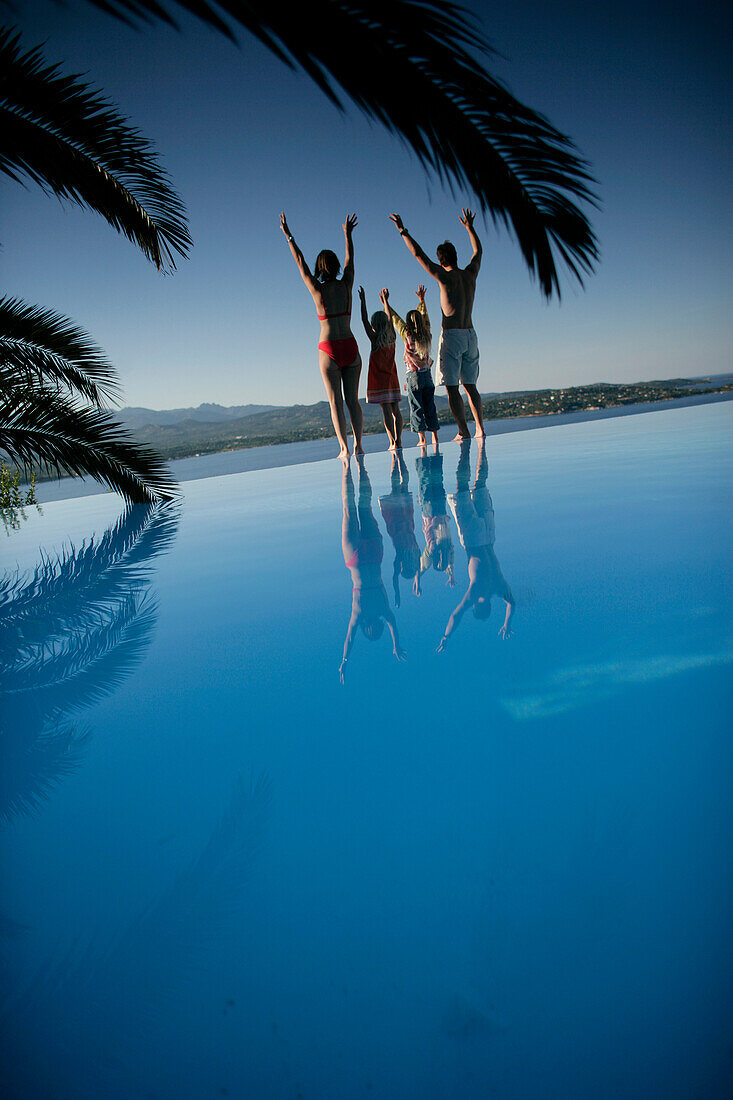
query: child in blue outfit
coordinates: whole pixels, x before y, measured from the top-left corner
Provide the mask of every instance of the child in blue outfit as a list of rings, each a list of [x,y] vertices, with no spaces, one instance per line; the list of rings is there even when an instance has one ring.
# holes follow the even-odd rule
[[[430,356],[431,344],[431,329],[425,301],[426,288],[421,284],[416,292],[419,300],[418,308],[408,312],[404,321],[389,305],[389,291],[385,287],[380,295],[383,306],[396,331],[404,341],[404,359],[406,370],[406,386],[410,416],[410,430],[418,434],[420,446],[426,446],[426,432],[431,431],[434,445],[438,445],[438,420],[434,397],[435,391],[431,370],[433,361]]]

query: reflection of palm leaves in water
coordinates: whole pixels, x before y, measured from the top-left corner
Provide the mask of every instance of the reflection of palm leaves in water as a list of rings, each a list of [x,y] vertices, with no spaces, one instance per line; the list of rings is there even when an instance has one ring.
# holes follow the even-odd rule
[[[47,1094],[39,1091],[48,1086],[48,1095],[73,1095],[80,1098],[107,1095],[142,1095],[143,1085],[154,1079],[163,1084],[172,1067],[160,1034],[162,1001],[172,1004],[191,979],[199,954],[213,943],[245,909],[247,886],[264,839],[271,798],[271,781],[264,775],[249,783],[239,776],[227,808],[198,857],[178,875],[157,901],[142,910],[107,950],[77,941],[64,953],[41,965],[28,985],[9,999],[3,1031],[8,1049],[15,1050],[11,1095]],[[39,1065],[38,1050],[46,1050],[47,1066]],[[33,1032],[28,1055],[19,1055]],[[176,1058],[182,1056],[178,1036]]]
[[[137,505],[128,507],[121,519],[99,539],[43,561],[31,574],[7,575],[0,580],[0,653],[6,655],[0,668],[1,730],[4,764],[0,785],[0,819],[37,809],[53,787],[77,766],[88,733],[66,719],[112,693],[139,663],[151,639],[156,619],[156,604],[145,588],[150,581],[152,559],[170,546],[176,531],[177,509],[170,505]]]

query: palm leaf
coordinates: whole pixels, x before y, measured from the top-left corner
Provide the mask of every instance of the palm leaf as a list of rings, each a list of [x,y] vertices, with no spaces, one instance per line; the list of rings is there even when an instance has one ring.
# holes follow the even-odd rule
[[[120,519],[97,540],[64,550],[53,557],[45,556],[31,573],[9,573],[0,578],[0,657],[9,663],[38,646],[46,646],[50,639],[96,624],[111,602],[124,600],[149,582],[155,557],[167,550],[175,537],[178,517],[178,506],[168,502],[155,505],[129,505]]]
[[[131,502],[142,503],[174,498],[176,491],[176,484],[162,459],[151,450],[136,443],[131,435],[106,411],[80,408],[66,398],[42,386],[28,387],[17,385],[4,387],[0,394],[0,454],[5,453],[11,462],[27,468],[38,464],[60,476],[67,474],[89,476],[105,484]]]
[[[18,814],[31,815],[37,812],[59,784],[80,766],[90,731],[62,721],[54,725],[38,727],[31,726],[3,728],[0,724],[0,742],[3,752],[3,767],[0,771],[0,822],[8,823]],[[13,718],[12,711],[3,715],[3,724]]]
[[[118,400],[121,388],[114,368],[106,358],[102,350],[93,343],[89,337],[66,318],[52,311],[29,305],[16,298],[1,297],[0,302],[0,387],[6,379],[25,378],[30,381],[51,382],[64,386],[72,393],[81,395],[98,407],[102,407],[104,400]]]
[[[526,263],[547,297],[561,293],[556,260],[560,258],[580,284],[599,259],[597,241],[581,203],[595,204],[593,176],[569,139],[542,115],[523,105],[479,63],[495,55],[470,13],[458,5],[431,0],[373,0],[359,4],[333,0],[313,0],[308,4],[293,4],[288,0],[224,0],[215,7],[204,0],[89,0],[92,4],[135,25],[160,20],[176,25],[169,9],[182,8],[234,39],[237,27],[250,32],[289,67],[300,67],[341,110],[345,94],[370,118],[378,121],[412,148],[424,168],[449,186],[473,190],[484,213],[507,226],[516,238]]]
[[[0,579],[0,745],[4,766],[0,782],[0,819],[35,810],[51,791],[78,763],[86,735],[68,717],[111,695],[139,664],[150,644],[158,610],[149,590],[154,558],[169,548],[176,532],[178,507],[168,504],[130,506],[113,526],[99,539],[43,559],[34,571],[11,573]]]
[[[74,75],[63,75],[58,65],[47,65],[38,47],[22,53],[19,34],[8,27],[0,31],[0,169],[15,180],[31,179],[46,191],[98,212],[117,230],[133,241],[159,269],[175,267],[175,256],[186,256],[192,243],[185,221],[185,211],[151,145],[100,93]]]

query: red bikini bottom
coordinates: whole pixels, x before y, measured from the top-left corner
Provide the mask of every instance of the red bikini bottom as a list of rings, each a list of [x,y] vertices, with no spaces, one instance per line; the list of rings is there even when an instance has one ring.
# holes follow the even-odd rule
[[[351,336],[347,338],[320,342],[318,346],[328,357],[334,361],[337,367],[342,368],[350,366],[355,362],[359,355],[359,350],[355,337]]]

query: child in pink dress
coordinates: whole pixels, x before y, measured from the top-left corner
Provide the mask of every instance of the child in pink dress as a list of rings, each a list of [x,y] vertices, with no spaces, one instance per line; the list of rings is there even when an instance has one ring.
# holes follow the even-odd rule
[[[389,449],[394,451],[402,448],[401,437],[403,421],[399,403],[401,398],[400,385],[395,360],[395,337],[392,325],[386,313],[380,310],[368,317],[364,289],[360,286],[358,290],[361,306],[361,315],[363,324],[371,345],[367,385],[367,403],[377,404],[381,405],[384,424],[390,443]]]

